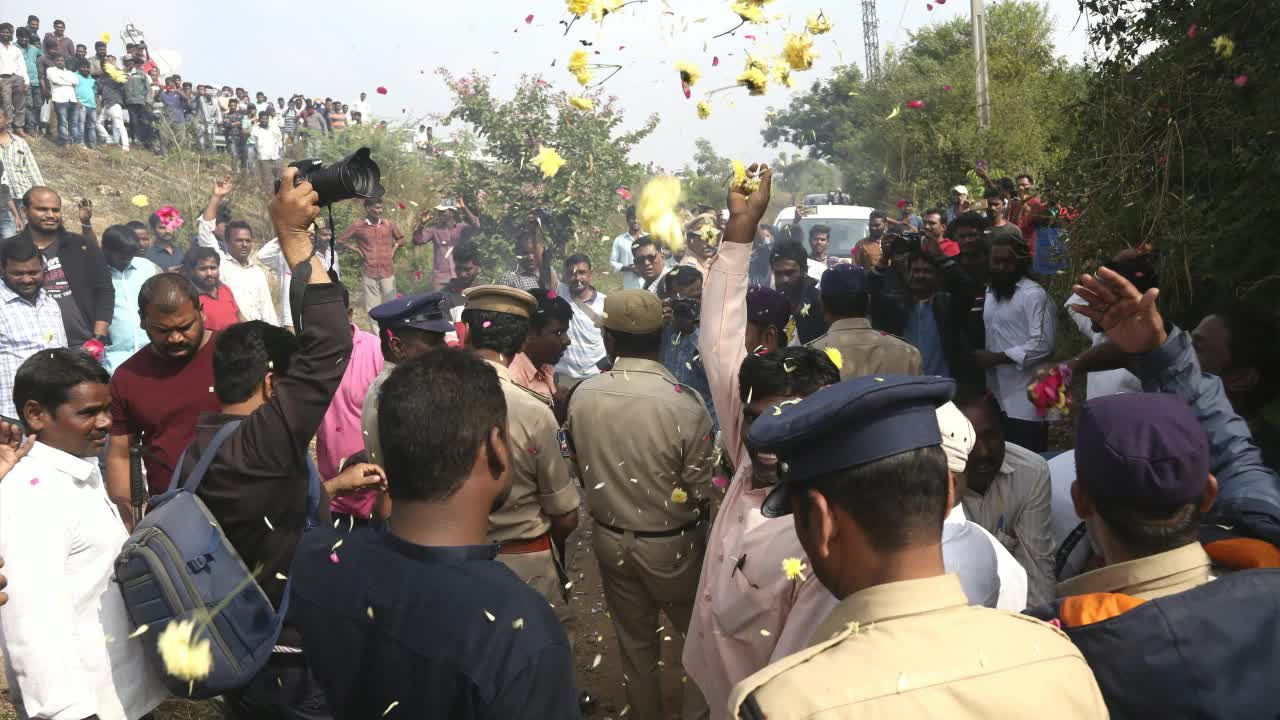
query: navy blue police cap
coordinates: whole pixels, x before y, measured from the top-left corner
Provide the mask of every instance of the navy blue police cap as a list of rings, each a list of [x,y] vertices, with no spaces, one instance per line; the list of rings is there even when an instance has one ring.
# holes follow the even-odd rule
[[[429,292],[400,297],[377,306],[368,312],[369,316],[384,330],[400,327],[410,327],[438,333],[447,333],[455,331],[455,327],[451,321],[445,305],[446,298],[444,294],[439,292]]]
[[[862,267],[854,264],[842,263],[824,271],[822,275],[820,285],[820,292],[822,297],[831,298],[845,297],[865,293],[867,289],[867,279],[866,274]]]
[[[942,441],[935,410],[953,397],[955,386],[953,380],[943,378],[886,375],[857,377],[824,388],[795,404],[775,406],[755,420],[750,431],[750,442],[759,450],[773,453],[788,467],[764,502],[762,513],[767,517],[781,517],[791,513],[790,492],[802,490],[811,480],[840,470],[865,464],[923,447],[940,446]]]
[[[1126,393],[1092,399],[1084,404],[1077,422],[1075,455],[1078,480],[1094,500],[1137,510],[1166,510],[1198,500],[1204,492],[1210,472],[1209,446],[1206,434],[1187,403],[1176,395],[1161,393]]]

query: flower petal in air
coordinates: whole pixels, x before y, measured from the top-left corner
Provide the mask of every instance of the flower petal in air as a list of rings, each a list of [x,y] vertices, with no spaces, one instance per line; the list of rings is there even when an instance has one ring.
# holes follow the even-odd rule
[[[708,119],[711,113],[711,106],[706,100],[698,101],[696,108],[699,119]]]
[[[803,572],[806,568],[805,564],[799,557],[787,557],[782,562],[782,568],[788,580],[803,579]]]
[[[139,194],[131,197],[131,203],[135,206],[141,208],[146,207],[149,203],[148,197],[144,194]]]
[[[688,495],[686,491],[677,487],[671,492],[671,501],[678,504],[685,504],[688,500]]]
[[[594,104],[592,100],[588,98],[578,96],[570,97],[570,104],[577,109],[585,111],[592,111],[594,108]]]
[[[1234,53],[1235,45],[1234,41],[1228,35],[1218,35],[1212,42],[1212,46],[1216,54],[1224,59],[1230,59]]]
[[[382,86],[378,86],[376,89],[377,94],[383,95],[387,95],[388,91],[386,87]]]
[[[182,680],[191,681],[201,680],[209,676],[212,665],[210,641],[206,639],[195,641],[195,622],[188,620],[183,621],[175,620],[168,624],[158,638],[157,645],[165,669],[169,674]]]
[[[550,178],[555,176],[566,162],[555,149],[543,146],[537,155],[532,160],[533,164],[540,169],[546,178]]]
[[[811,69],[816,56],[813,47],[812,36],[805,34],[787,33],[784,40],[783,56],[793,70],[802,71]]]
[[[642,191],[637,206],[637,218],[643,231],[653,236],[674,252],[681,252],[684,248],[684,227],[676,211],[683,195],[680,179],[665,175],[656,177],[649,182]]]

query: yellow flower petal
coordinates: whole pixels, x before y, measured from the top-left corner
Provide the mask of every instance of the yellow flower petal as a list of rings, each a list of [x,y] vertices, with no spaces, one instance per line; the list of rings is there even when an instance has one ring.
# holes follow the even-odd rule
[[[550,178],[555,176],[566,162],[558,153],[555,149],[543,146],[537,155],[532,160],[533,164],[540,169],[546,178]]]
[[[149,203],[149,200],[147,196],[143,194],[139,194],[131,197],[131,203],[135,206],[140,208],[147,207]]]
[[[210,641],[206,639],[192,642],[196,624],[192,621],[175,621],[170,622],[158,638],[158,647],[166,672],[180,679],[192,682],[208,677],[212,664]]]
[[[760,24],[766,22],[763,7],[769,0],[735,0],[730,7],[731,11],[738,15],[743,21],[755,24]]]
[[[111,36],[110,32],[104,32],[101,36],[101,42],[109,44],[111,40]]]
[[[833,28],[831,23],[821,11],[815,16],[809,16],[807,20],[806,27],[809,33],[813,35],[820,35],[828,32]]]
[[[704,120],[710,117],[711,111],[711,105],[706,101],[705,100],[697,102],[697,114],[699,118]]]
[[[594,108],[594,102],[588,98],[575,96],[570,98],[570,104],[577,109],[585,111],[592,111]]]
[[[816,56],[813,47],[813,41],[811,36],[803,34],[787,33],[784,40],[783,56],[792,69],[802,71],[811,69]]]
[[[700,68],[695,64],[685,61],[678,61],[675,66],[680,75],[682,82],[691,87],[695,85],[702,75]]]
[[[686,491],[677,487],[671,492],[671,501],[680,504],[685,504],[688,500],[688,495]]]
[[[146,633],[150,629],[148,624],[141,625],[132,632],[127,637],[131,639],[139,636]]]
[[[733,175],[731,188],[745,195],[750,195],[759,189],[760,181],[758,177],[747,174],[745,165],[741,161],[733,160],[732,163],[733,171]]]
[[[1233,40],[1228,35],[1218,35],[1212,42],[1212,46],[1216,54],[1225,59],[1230,59],[1234,53],[1235,45]]]
[[[833,347],[829,347],[824,350],[826,354],[838,370],[843,368],[843,360],[841,351],[838,349]]]
[[[894,108],[890,115],[885,118],[887,120],[891,120],[898,116],[901,110],[901,106],[899,105]]]
[[[674,253],[684,250],[684,227],[677,213],[677,207],[682,197],[683,193],[679,179],[671,176],[658,176],[649,182],[642,191],[637,206],[637,218],[643,231],[651,235]]]
[[[390,703],[387,707],[382,714],[383,717],[387,716],[391,711],[399,705],[399,700]]]
[[[585,49],[579,48],[573,52],[569,60],[568,69],[575,77],[581,85],[585,86],[589,84],[592,78],[592,70],[589,65],[589,55]]]
[[[769,75],[769,68],[768,63],[748,56],[747,67],[736,79],[736,83],[747,88],[751,95],[763,95],[767,90]]]
[[[784,61],[780,61],[773,67],[773,75],[775,80],[781,85],[787,88],[793,88],[795,85],[795,80],[792,72],[792,68]]]
[[[787,557],[782,562],[782,568],[788,580],[803,579],[803,572],[807,567],[799,557]]]
[[[588,14],[591,10],[593,5],[598,4],[598,0],[567,0],[567,7],[570,13],[578,17]]]

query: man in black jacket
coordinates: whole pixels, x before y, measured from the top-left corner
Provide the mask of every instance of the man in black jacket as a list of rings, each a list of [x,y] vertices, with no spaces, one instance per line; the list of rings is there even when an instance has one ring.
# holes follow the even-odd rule
[[[115,292],[107,265],[97,244],[65,230],[62,223],[62,209],[60,196],[48,187],[37,186],[30,189],[22,199],[29,223],[22,233],[28,236],[45,257],[46,269],[44,290],[59,303],[69,347],[78,348],[95,338],[105,346],[114,309]]]
[[[872,272],[869,281],[874,327],[902,337],[921,352],[921,374],[955,378],[959,384],[983,387],[984,372],[974,363],[965,325],[975,292],[972,279],[955,260],[944,255],[936,242],[926,242],[921,250],[908,256],[905,264],[908,293],[886,293],[886,281],[894,269],[887,267],[888,252]]]

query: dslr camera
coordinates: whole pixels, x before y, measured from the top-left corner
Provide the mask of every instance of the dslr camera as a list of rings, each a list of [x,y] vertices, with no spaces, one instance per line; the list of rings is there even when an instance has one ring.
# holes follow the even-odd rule
[[[916,231],[907,231],[892,237],[889,247],[889,253],[890,257],[896,257],[904,255],[913,255],[922,252],[925,239],[923,233]]]
[[[328,167],[318,158],[309,158],[290,163],[289,167],[299,169],[295,179],[295,186],[309,180],[319,197],[319,205],[323,207],[345,200],[359,198],[363,199],[380,197],[385,193],[380,181],[380,169],[371,157],[371,150],[366,146]],[[276,192],[279,192],[280,180],[276,180]]]

